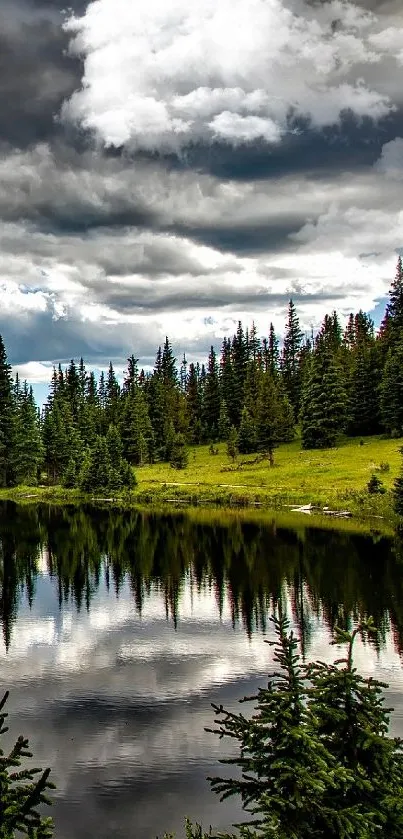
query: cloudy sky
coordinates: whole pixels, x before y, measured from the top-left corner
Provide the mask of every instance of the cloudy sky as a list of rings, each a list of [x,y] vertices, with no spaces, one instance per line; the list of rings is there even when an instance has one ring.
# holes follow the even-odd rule
[[[238,319],[257,323],[260,334],[267,334],[270,319],[281,334],[289,295],[295,299],[304,329],[317,326],[326,312],[335,308],[343,315],[361,307],[379,317],[403,242],[403,8],[400,0],[329,0],[148,0],[147,4],[128,0],[72,0],[69,13],[61,0],[1,0],[0,19],[0,326],[12,365],[33,382],[48,380],[50,364],[82,355],[96,370],[112,359],[119,372],[132,350],[144,364],[152,363],[158,345],[168,333],[178,353],[187,348],[189,358],[203,357],[212,341],[218,346],[224,333],[232,333]]]

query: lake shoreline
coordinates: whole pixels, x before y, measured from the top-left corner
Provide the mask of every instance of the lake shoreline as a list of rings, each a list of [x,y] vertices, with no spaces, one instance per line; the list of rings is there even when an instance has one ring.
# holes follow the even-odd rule
[[[217,486],[178,481],[174,482],[151,482],[145,486],[140,484],[129,492],[84,493],[76,489],[69,489],[58,486],[23,486],[0,490],[0,501],[12,501],[19,504],[49,504],[53,506],[69,505],[117,508],[121,510],[142,507],[147,508],[215,511],[243,514],[248,516],[252,513],[266,517],[270,513],[285,515],[288,521],[305,521],[306,525],[336,528],[361,529],[391,533],[398,522],[393,512],[391,492],[372,496],[350,491],[347,498],[324,490],[313,499],[303,492],[276,493],[267,489],[259,490],[244,486],[225,485]],[[348,519],[321,512],[326,505],[331,511],[348,511],[351,515]],[[313,503],[312,510],[297,510],[296,508]]]
[[[64,504],[90,504],[94,506],[114,506],[128,509],[139,506],[188,509],[194,508],[210,510],[215,507],[220,509],[257,511],[266,516],[269,511],[285,512],[293,519],[297,516],[310,522],[319,515],[317,510],[347,511],[353,516],[350,520],[367,528],[391,532],[400,522],[393,509],[393,484],[401,469],[401,446],[403,441],[378,436],[359,441],[355,438],[344,438],[337,447],[325,450],[303,450],[298,439],[276,447],[274,465],[270,466],[267,459],[259,455],[240,455],[232,461],[228,456],[226,443],[192,446],[188,450],[188,466],[183,469],[175,469],[168,463],[159,461],[134,467],[137,483],[133,489],[117,491],[109,490],[84,493],[80,490],[45,484],[0,489],[0,500],[11,500],[23,504],[33,503]],[[373,475],[379,477],[383,492],[373,493],[368,492],[368,482]],[[317,509],[309,514],[290,512],[291,508],[310,504]],[[333,528],[348,520],[320,514],[321,523],[330,520]]]

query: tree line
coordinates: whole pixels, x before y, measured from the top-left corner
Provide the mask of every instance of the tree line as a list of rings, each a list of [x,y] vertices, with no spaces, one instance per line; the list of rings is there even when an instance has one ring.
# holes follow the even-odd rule
[[[7,487],[22,483],[36,483],[46,471],[47,482],[89,490],[131,488],[136,481],[133,468],[160,460],[180,469],[187,465],[187,445],[227,441],[229,453],[262,453],[272,463],[276,445],[293,439],[299,425],[302,448],[324,448],[336,445],[341,433],[359,437],[382,433],[397,437],[403,436],[403,267],[399,256],[383,320],[376,334],[373,320],[364,312],[351,313],[343,331],[337,313],[327,314],[317,334],[306,337],[302,331],[294,302],[290,300],[282,348],[271,322],[268,336],[259,338],[254,324],[246,330],[240,321],[234,336],[224,338],[219,355],[212,345],[206,364],[188,363],[185,353],[179,367],[168,336],[158,349],[152,371],[139,370],[138,359],[131,354],[122,385],[118,380],[112,362],[98,379],[82,360],[54,368],[47,401],[40,413],[35,403],[32,388],[12,375],[4,344],[0,336],[0,486]]]

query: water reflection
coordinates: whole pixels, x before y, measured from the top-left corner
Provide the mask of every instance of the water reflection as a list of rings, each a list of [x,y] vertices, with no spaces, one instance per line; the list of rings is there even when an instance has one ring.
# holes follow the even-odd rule
[[[59,604],[73,602],[77,610],[89,609],[101,582],[118,597],[124,585],[129,585],[137,613],[140,617],[151,594],[159,592],[167,616],[176,627],[180,619],[179,602],[183,592],[214,592],[218,612],[221,616],[225,597],[229,598],[232,624],[241,624],[249,635],[258,630],[265,631],[268,613],[272,611],[286,585],[290,593],[292,611],[308,654],[312,624],[323,617],[330,631],[336,624],[347,625],[359,616],[373,615],[379,630],[378,645],[383,645],[390,618],[398,649],[402,648],[403,616],[401,546],[397,540],[305,526],[296,530],[280,527],[275,520],[262,523],[242,521],[234,518],[221,523],[218,516],[209,523],[199,523],[185,514],[158,515],[139,511],[122,512],[81,508],[21,507],[6,503],[0,506],[0,616],[6,648],[10,647],[13,624],[17,616],[21,592],[25,591],[29,606],[33,605],[38,575],[49,575],[57,584]]]
[[[151,839],[167,830],[180,830],[185,813],[223,830],[238,816],[232,801],[223,806],[211,795],[205,777],[216,772],[222,745],[203,731],[212,721],[210,701],[233,707],[240,696],[254,691],[270,668],[270,650],[264,642],[268,616],[285,592],[293,619],[302,638],[306,656],[327,657],[329,633],[336,623],[345,624],[372,613],[380,630],[375,648],[363,647],[357,651],[360,668],[390,682],[395,728],[402,734],[403,685],[400,658],[403,625],[401,547],[397,541],[304,526],[294,529],[278,526],[278,520],[257,522],[221,518],[218,514],[202,522],[185,514],[157,515],[153,513],[23,507],[7,504],[0,506],[0,613],[5,643],[0,651],[2,679],[10,691],[11,722],[30,736],[37,761],[52,766],[58,788],[55,812],[58,839],[83,839],[94,836]]]

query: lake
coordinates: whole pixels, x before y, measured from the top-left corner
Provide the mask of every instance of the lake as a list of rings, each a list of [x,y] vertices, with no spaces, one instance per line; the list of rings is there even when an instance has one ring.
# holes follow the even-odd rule
[[[0,504],[1,639],[1,687],[11,690],[8,704],[10,733],[29,736],[36,765],[51,766],[56,789],[52,811],[57,839],[130,839],[154,839],[169,830],[182,835],[184,815],[223,830],[241,815],[234,800],[221,805],[205,778],[220,771],[218,761],[230,748],[203,729],[213,723],[212,702],[235,709],[238,700],[264,683],[273,652],[264,640],[274,638],[270,618],[281,596],[287,605],[290,620],[301,638],[304,657],[332,660],[338,651],[328,645],[334,625],[348,626],[363,616],[373,615],[379,631],[375,641],[357,646],[356,661],[361,671],[389,683],[387,704],[394,706],[392,731],[403,736],[403,549],[400,540],[346,530],[321,529],[300,518],[283,520],[271,513],[251,518],[217,512],[164,513],[26,506]]]

